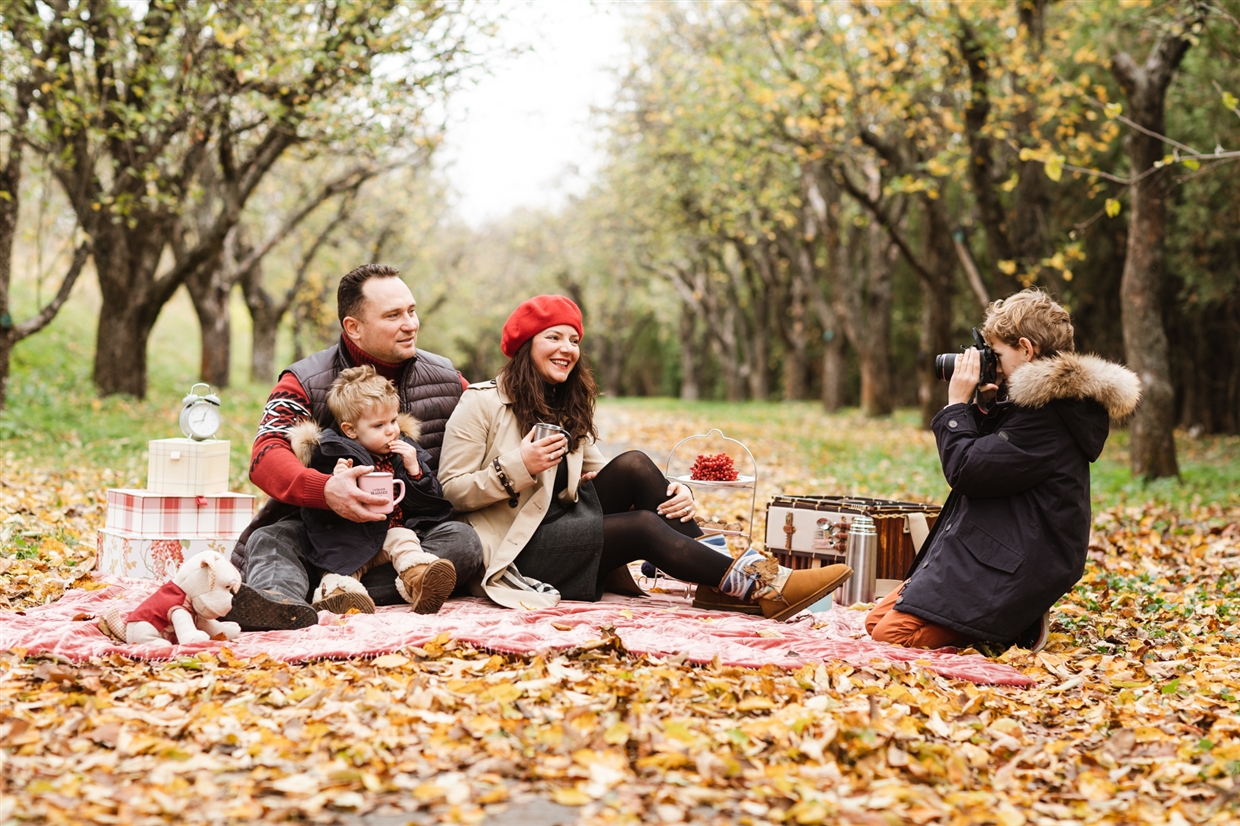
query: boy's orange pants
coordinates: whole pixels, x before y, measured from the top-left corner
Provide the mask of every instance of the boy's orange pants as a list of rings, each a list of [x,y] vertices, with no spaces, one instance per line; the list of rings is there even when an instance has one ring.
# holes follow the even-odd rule
[[[930,649],[951,646],[963,646],[973,642],[971,638],[955,630],[900,611],[895,608],[896,602],[904,587],[904,583],[882,599],[868,614],[865,621],[865,629],[875,641],[898,644],[905,647]]]

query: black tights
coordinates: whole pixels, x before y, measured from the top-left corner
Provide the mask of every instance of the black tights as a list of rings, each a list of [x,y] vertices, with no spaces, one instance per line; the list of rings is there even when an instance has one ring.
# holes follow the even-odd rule
[[[604,543],[599,569],[600,578],[604,578],[613,570],[636,560],[648,560],[671,576],[684,581],[714,586],[722,580],[731,563],[731,559],[697,541],[703,532],[693,521],[685,522],[660,516],[655,509],[667,499],[668,480],[646,454],[631,450],[619,456],[603,467],[593,481],[604,514],[603,527]]]

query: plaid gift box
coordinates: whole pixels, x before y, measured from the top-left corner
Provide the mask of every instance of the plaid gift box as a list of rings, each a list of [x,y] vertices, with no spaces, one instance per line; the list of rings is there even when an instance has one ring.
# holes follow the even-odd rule
[[[199,441],[184,438],[153,440],[148,443],[148,476],[147,489],[155,493],[191,496],[226,492],[228,488],[229,456],[230,442],[217,440]]]
[[[147,490],[127,489],[109,489],[107,493],[105,528],[135,537],[202,537],[234,540],[251,521],[254,509],[254,496],[228,492],[194,496],[172,496]]]
[[[106,574],[163,581],[170,579],[184,560],[199,553],[210,550],[218,552],[227,559],[231,553],[233,541],[219,538],[193,537],[136,537],[105,528],[98,531],[96,571]]]

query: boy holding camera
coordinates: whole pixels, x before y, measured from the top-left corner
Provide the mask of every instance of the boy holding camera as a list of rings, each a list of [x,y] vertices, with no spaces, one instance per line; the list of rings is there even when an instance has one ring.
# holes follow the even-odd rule
[[[1036,650],[1045,643],[1050,609],[1083,575],[1091,522],[1089,465],[1100,456],[1111,422],[1130,416],[1140,398],[1139,380],[1130,370],[1097,357],[1074,353],[1073,330],[1067,311],[1043,292],[1028,289],[990,304],[981,332],[989,348],[969,348],[956,358],[948,390],[949,403],[931,421],[944,471],[952,491],[903,584],[885,598],[865,618],[872,639],[920,648],[968,645],[975,642],[1014,643]],[[979,387],[985,365],[996,380]]]

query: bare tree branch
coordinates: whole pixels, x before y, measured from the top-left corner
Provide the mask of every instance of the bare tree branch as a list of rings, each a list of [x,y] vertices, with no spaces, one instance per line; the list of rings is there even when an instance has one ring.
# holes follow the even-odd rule
[[[16,326],[13,331],[13,341],[19,341],[38,332],[54,319],[59,310],[68,298],[90,254],[90,242],[84,242],[76,248],[68,270],[55,297],[36,315]]]

